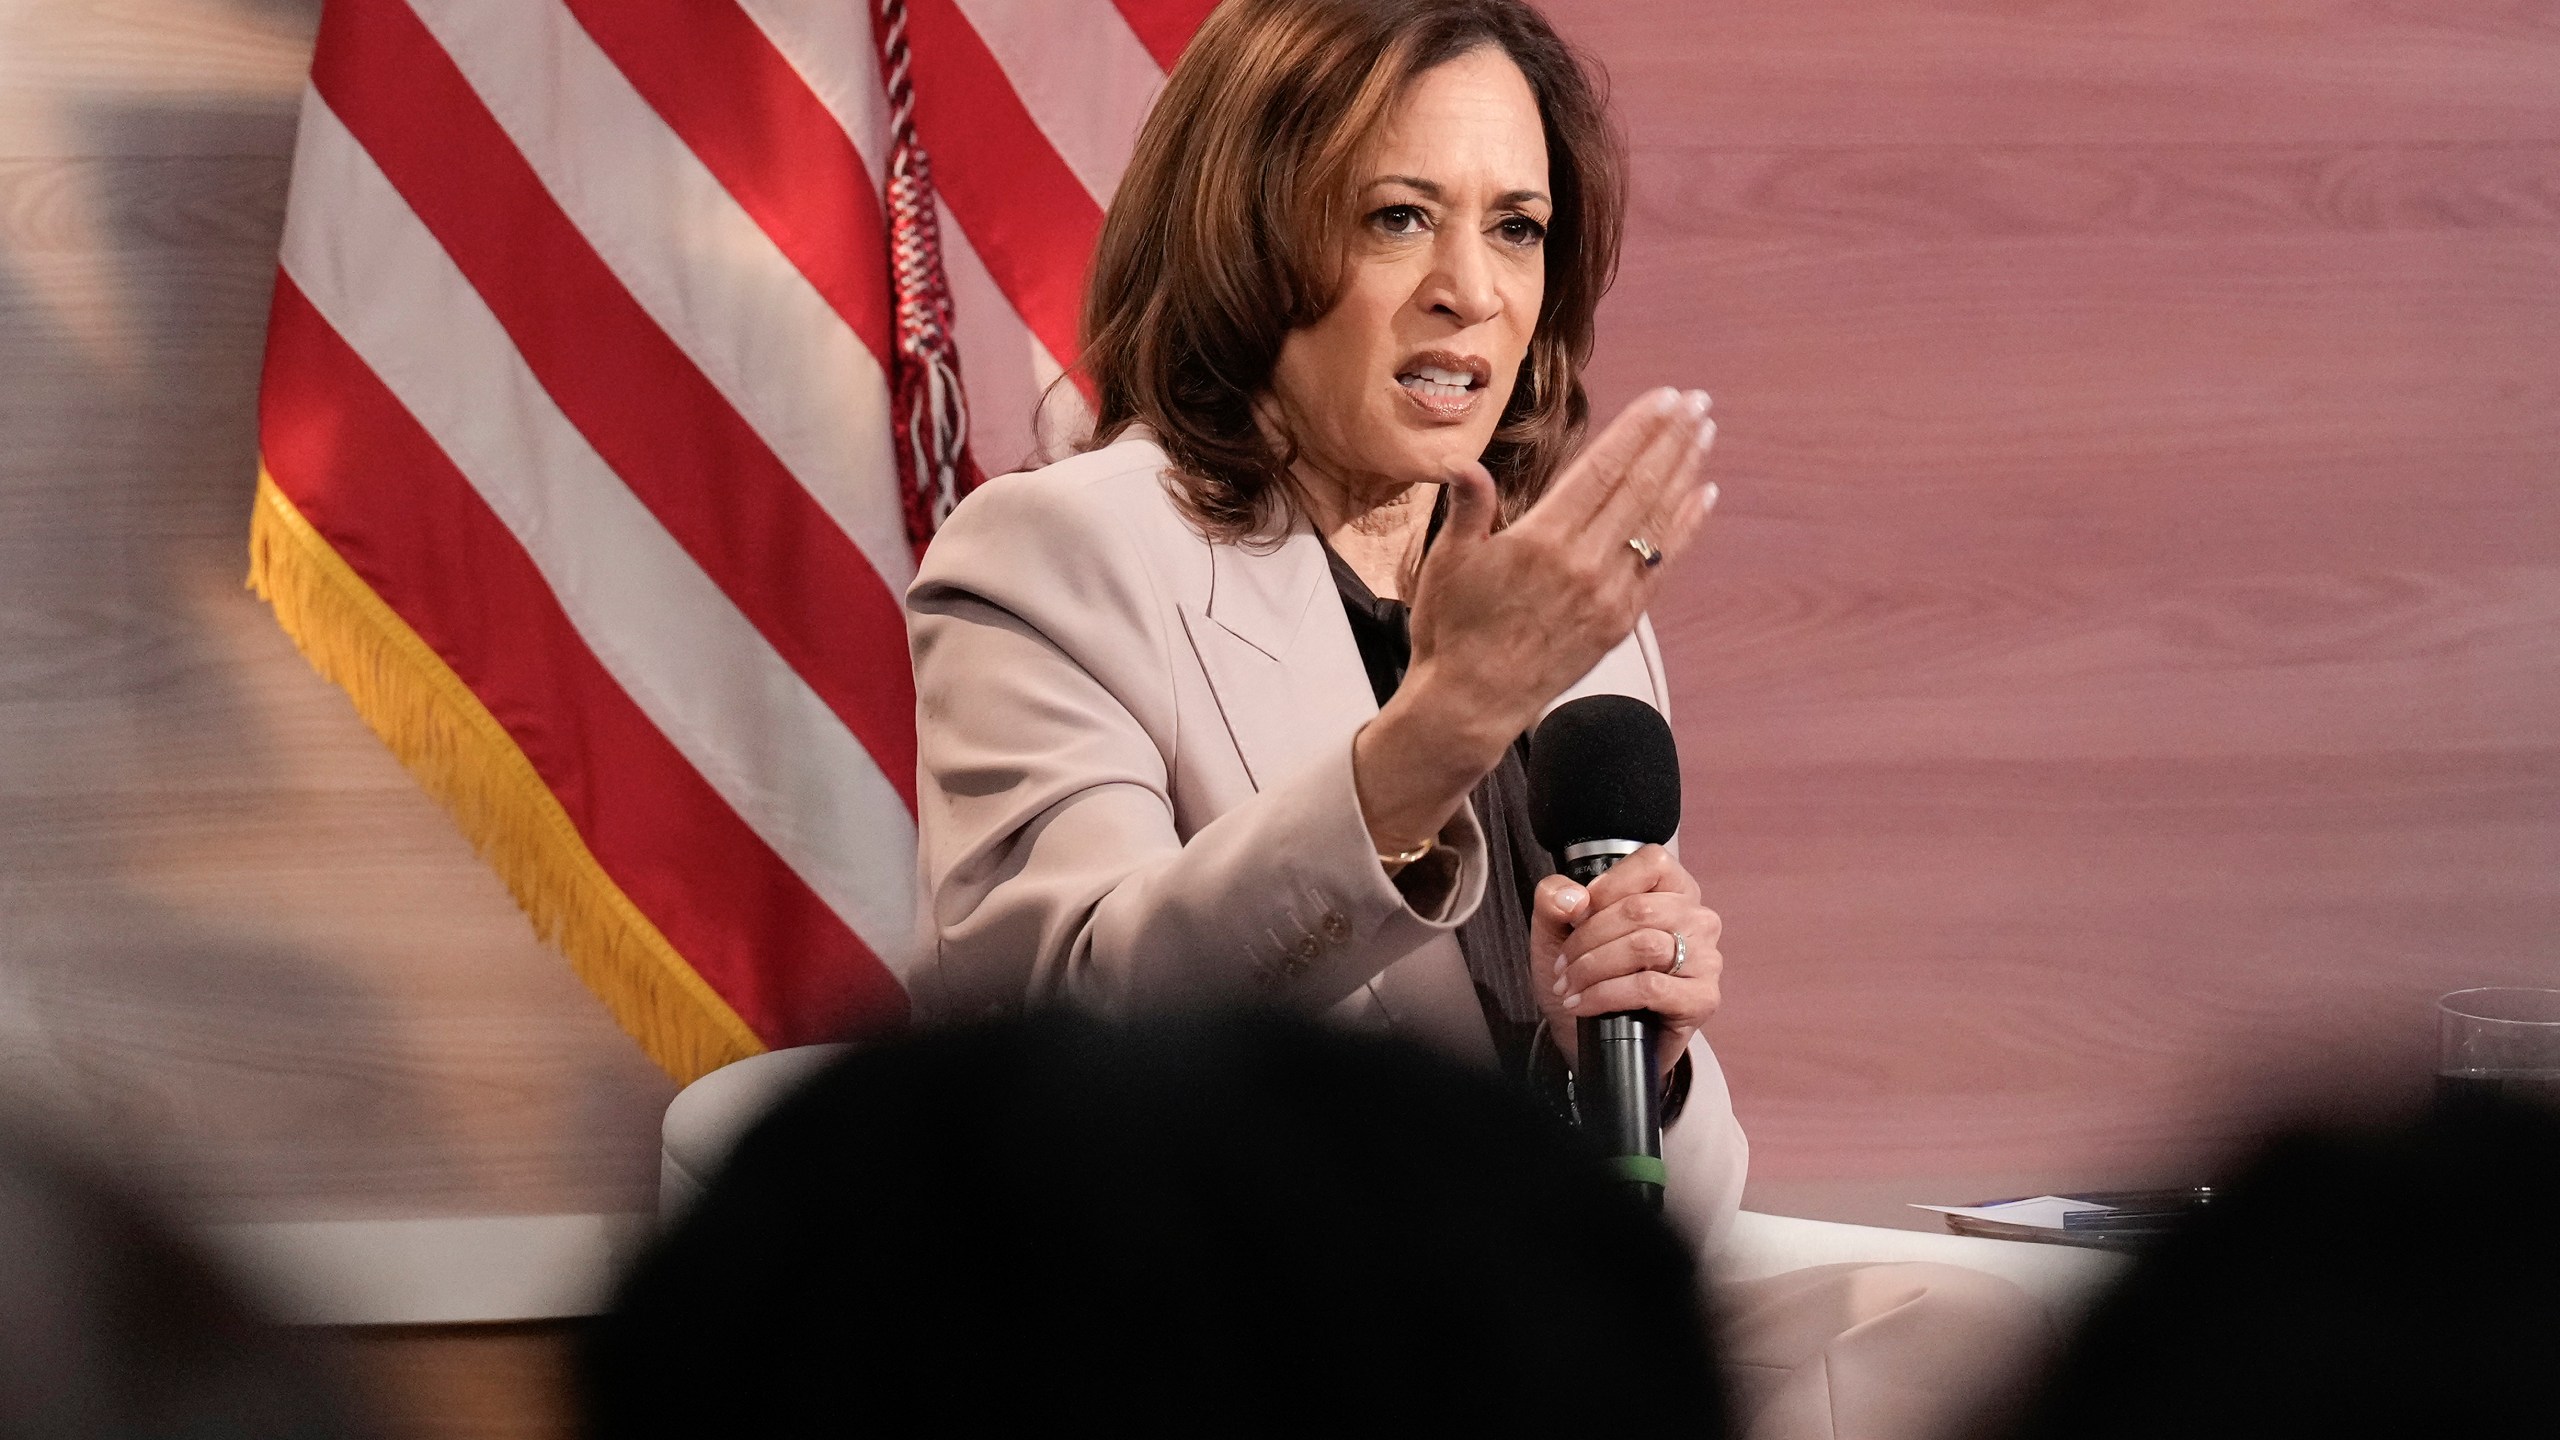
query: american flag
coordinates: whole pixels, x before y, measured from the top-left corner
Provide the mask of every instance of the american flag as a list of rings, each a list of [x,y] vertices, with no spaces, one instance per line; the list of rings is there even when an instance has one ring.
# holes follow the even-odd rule
[[[915,950],[914,701],[899,600],[923,534],[973,473],[1011,470],[1058,437],[1034,433],[1040,398],[1073,355],[1084,268],[1141,120],[1210,0],[328,0],[303,111],[268,346],[250,576],[287,629],[457,820],[626,1028],[679,1080],[759,1050],[896,1024],[906,1009],[898,975]],[[1069,383],[1038,426],[1075,424]]]

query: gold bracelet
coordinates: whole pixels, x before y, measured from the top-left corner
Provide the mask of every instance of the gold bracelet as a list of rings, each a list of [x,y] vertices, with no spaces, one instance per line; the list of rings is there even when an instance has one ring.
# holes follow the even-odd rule
[[[1437,847],[1437,836],[1425,838],[1420,845],[1406,851],[1394,853],[1378,852],[1377,857],[1380,864],[1391,871],[1400,869],[1424,857]]]

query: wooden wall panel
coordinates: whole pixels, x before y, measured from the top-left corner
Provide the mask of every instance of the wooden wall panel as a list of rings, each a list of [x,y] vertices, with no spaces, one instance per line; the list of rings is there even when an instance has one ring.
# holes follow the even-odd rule
[[[642,1209],[654,1203],[657,1118],[671,1090],[526,925],[485,867],[241,587],[255,458],[253,405],[297,104],[317,5],[304,0],[0,0],[0,916],[0,1093],[86,1128],[196,1207],[249,1219]]]
[[[1801,0],[1780,6],[1744,0],[1562,0],[1542,6],[1574,39],[1607,62],[1641,143],[1675,132],[1728,144],[2070,144],[2505,143],[2560,140],[2551,94],[2553,48],[2560,43],[2560,14],[2545,0]]]
[[[1551,10],[1611,70],[1637,158],[1630,242],[1592,378],[1604,410],[1654,383],[1704,384],[1716,393],[1723,500],[1711,537],[1658,607],[1693,806],[1689,850],[1728,920],[1729,1007],[1716,1032],[1755,1144],[1755,1200],[1884,1220],[1903,1202],[2181,1171],[2243,1132],[2260,1109],[2317,1083],[2389,1090],[2425,1073],[2435,993],[2465,983],[2560,980],[2560,165],[2560,6],[2491,5],[1823,3],[1785,6],[1567,3]]]

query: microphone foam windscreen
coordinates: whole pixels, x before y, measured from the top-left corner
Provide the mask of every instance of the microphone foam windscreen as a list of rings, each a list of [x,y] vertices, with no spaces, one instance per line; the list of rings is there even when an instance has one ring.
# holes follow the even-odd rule
[[[1566,846],[1588,840],[1613,839],[1666,843],[1679,827],[1681,786],[1674,736],[1662,715],[1646,702],[1622,695],[1593,695],[1569,702],[1549,714],[1533,736],[1528,764],[1529,806],[1536,838],[1552,854],[1560,854]]]

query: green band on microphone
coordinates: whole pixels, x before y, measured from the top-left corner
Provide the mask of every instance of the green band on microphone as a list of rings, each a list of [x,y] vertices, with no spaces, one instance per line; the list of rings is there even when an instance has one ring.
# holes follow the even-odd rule
[[[1645,1155],[1620,1155],[1612,1158],[1611,1165],[1622,1179],[1667,1188],[1667,1169],[1662,1158]]]

